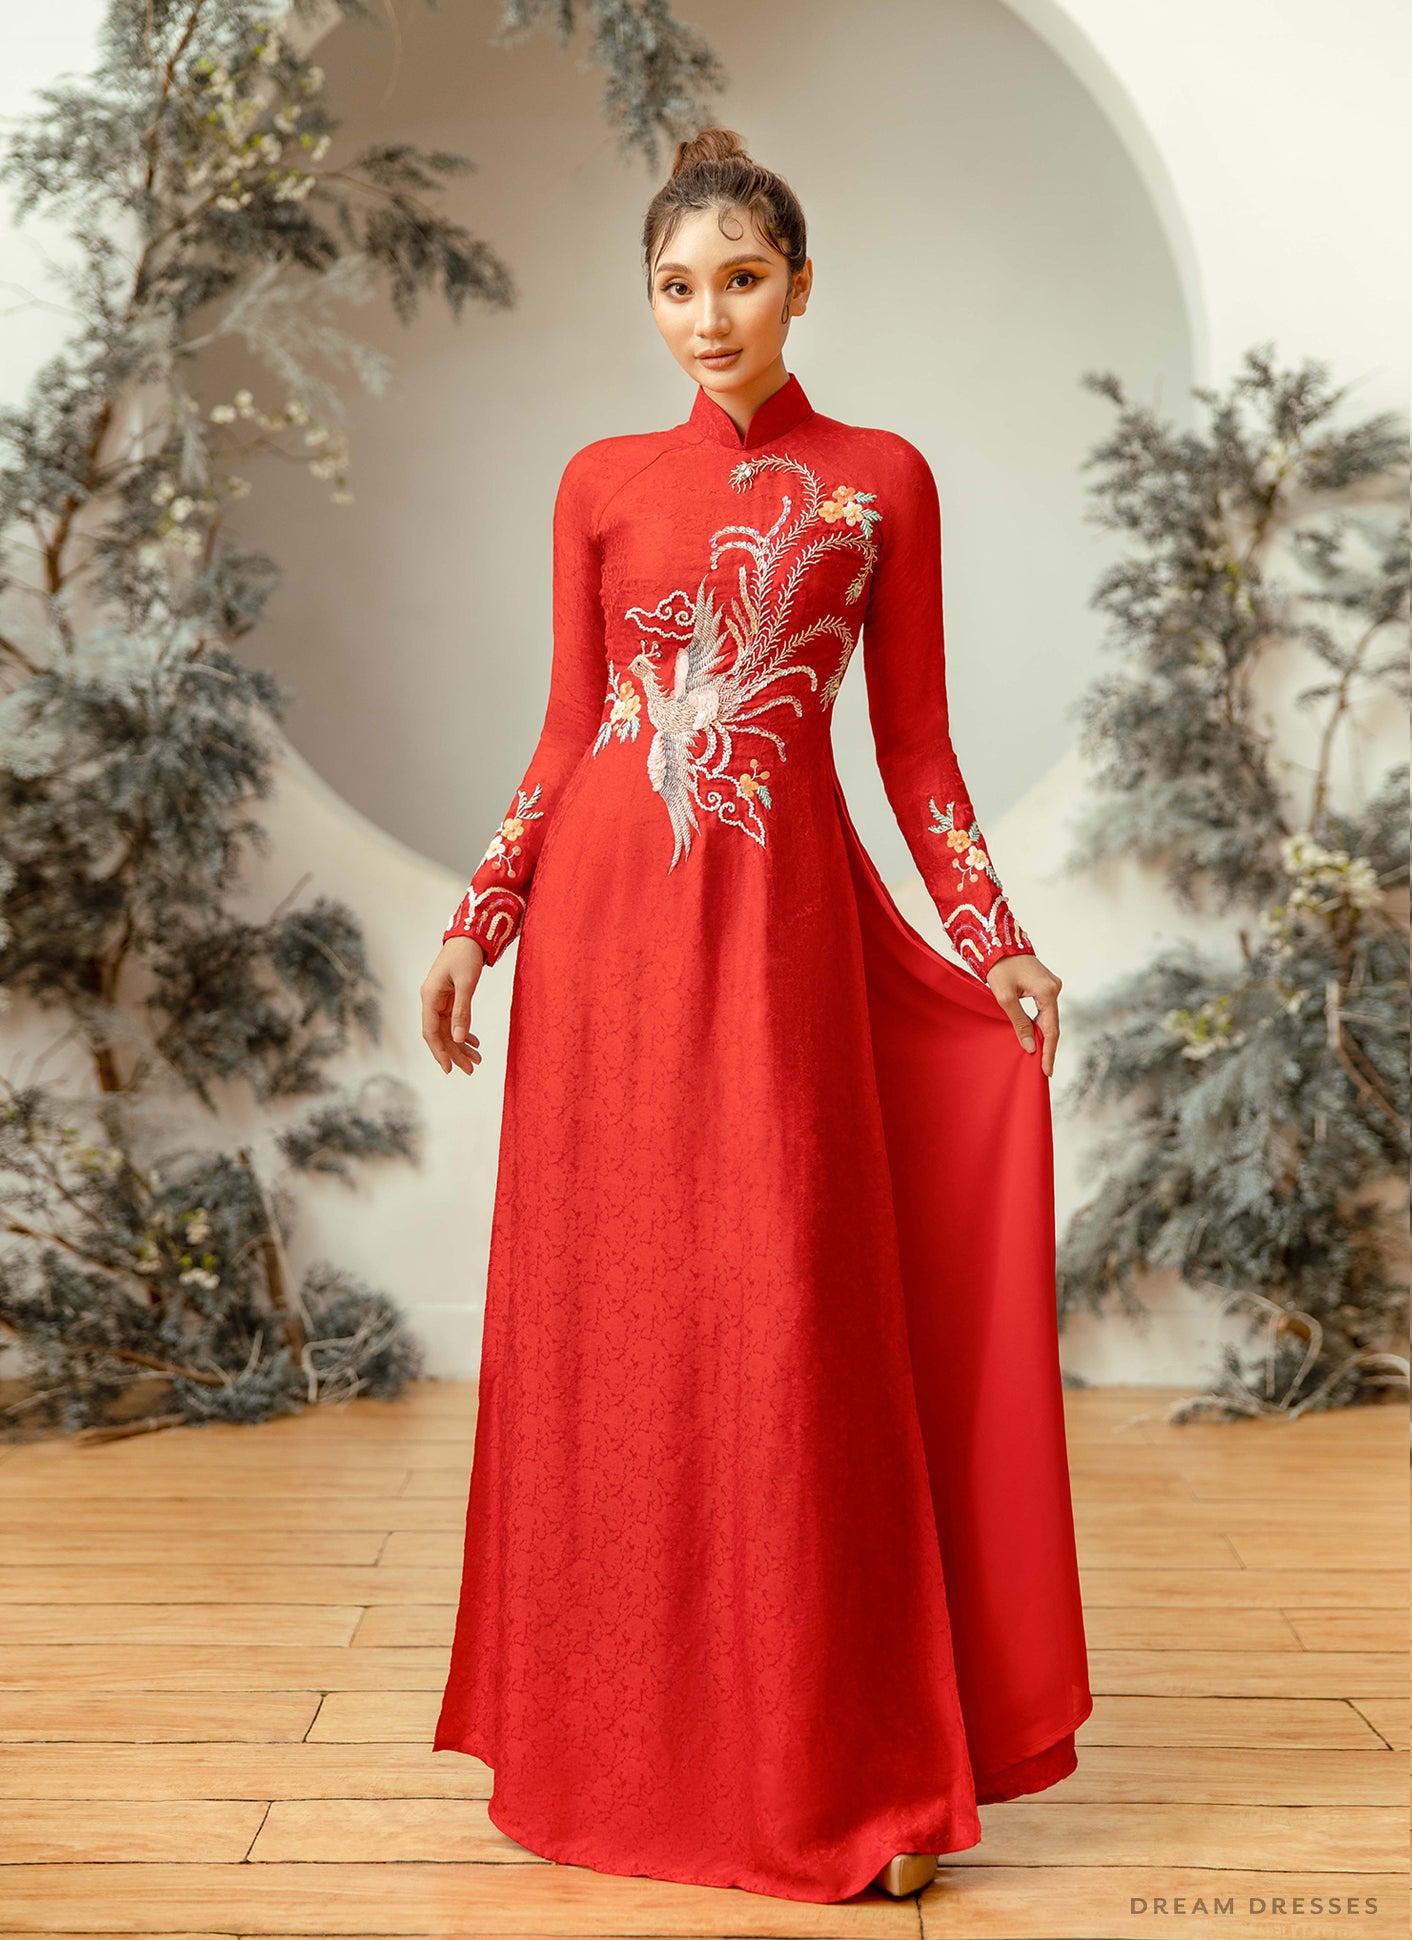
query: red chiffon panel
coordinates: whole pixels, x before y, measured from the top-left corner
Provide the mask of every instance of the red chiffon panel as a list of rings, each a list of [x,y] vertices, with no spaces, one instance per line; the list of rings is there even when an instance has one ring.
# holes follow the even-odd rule
[[[1013,1028],[986,987],[942,956],[904,919],[857,834],[835,778],[862,933],[873,1050],[894,1196],[916,1393],[941,1549],[958,1683],[979,1804],[1049,1787],[1076,1768],[1074,1732],[1092,1710],[1071,1501],[1057,1329],[1052,1124],[1048,1081],[1041,1070],[1042,1030],[1033,1055],[1015,1058]]]

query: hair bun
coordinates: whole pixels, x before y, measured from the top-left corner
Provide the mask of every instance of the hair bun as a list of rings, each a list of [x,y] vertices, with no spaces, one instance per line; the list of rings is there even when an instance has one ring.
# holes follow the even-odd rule
[[[750,160],[749,156],[740,136],[734,131],[718,126],[713,126],[700,131],[692,138],[678,143],[671,172],[672,179],[686,170],[702,165],[720,162],[735,158]]]

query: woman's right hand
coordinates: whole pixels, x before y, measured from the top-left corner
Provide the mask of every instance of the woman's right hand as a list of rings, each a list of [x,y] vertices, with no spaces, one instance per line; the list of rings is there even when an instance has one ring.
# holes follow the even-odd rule
[[[421,986],[423,1038],[444,1073],[449,1073],[453,1065],[471,1075],[481,1060],[478,1038],[470,1032],[471,999],[486,959],[480,944],[470,937],[447,938]]]

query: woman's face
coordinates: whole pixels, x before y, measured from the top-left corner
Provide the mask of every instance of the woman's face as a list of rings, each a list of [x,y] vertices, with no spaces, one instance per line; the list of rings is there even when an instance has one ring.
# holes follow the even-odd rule
[[[791,287],[787,259],[756,231],[747,211],[713,209],[688,213],[659,252],[652,279],[651,300],[655,321],[673,356],[692,379],[714,394],[750,393],[782,370],[782,351],[792,318],[805,312],[813,268],[808,258]]]

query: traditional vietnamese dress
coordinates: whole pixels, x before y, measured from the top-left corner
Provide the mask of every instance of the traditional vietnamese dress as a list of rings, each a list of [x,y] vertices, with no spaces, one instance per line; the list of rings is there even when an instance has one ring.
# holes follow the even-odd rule
[[[478,938],[491,965],[517,936],[462,1592],[434,1748],[476,1754],[494,1769],[491,1821],[532,1853],[585,1867],[827,1903],[859,1893],[894,1853],[959,1851],[981,1840],[977,1804],[1045,1789],[1075,1769],[1074,1731],[1091,1712],[1058,1364],[1049,1083],[982,979],[995,960],[1030,950],[987,852],[948,734],[937,489],[925,456],[902,436],[821,415],[793,375],[755,411],[745,436],[704,388],[681,425],[591,442],[567,462],[554,513],[553,654],[547,718],[520,787],[446,933]],[[965,969],[932,948],[901,916],[856,835],[835,773],[829,713],[860,637],[870,719],[889,803]]]

